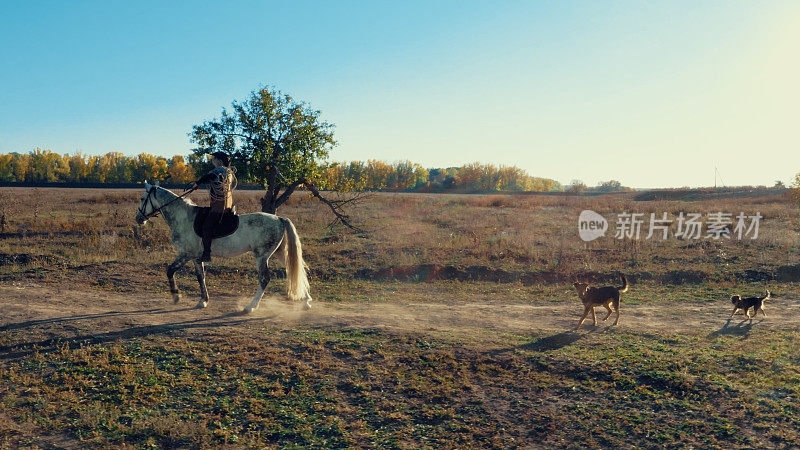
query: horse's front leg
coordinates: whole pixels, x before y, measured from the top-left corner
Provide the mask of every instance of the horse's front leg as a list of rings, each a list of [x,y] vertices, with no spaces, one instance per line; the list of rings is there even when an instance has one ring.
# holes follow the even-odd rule
[[[173,296],[174,303],[178,303],[181,297],[180,292],[178,288],[174,278],[174,274],[183,266],[188,262],[191,258],[185,255],[179,255],[171,264],[167,266],[167,276],[170,288],[170,291]]]
[[[201,297],[197,306],[199,308],[205,308],[209,300],[208,294],[205,282],[204,265],[202,261],[195,259],[194,261],[195,269],[195,273],[200,287]]]

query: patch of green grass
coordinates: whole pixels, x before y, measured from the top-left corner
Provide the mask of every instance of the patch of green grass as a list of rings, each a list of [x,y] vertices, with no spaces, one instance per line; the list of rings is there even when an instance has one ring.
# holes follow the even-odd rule
[[[281,332],[260,328],[247,333],[171,336],[80,346],[57,344],[0,364],[0,418],[0,431],[16,445],[34,444],[37,435],[64,434],[86,446],[130,444],[141,446],[256,446],[509,447],[523,443],[549,446],[684,445],[728,447],[732,446],[799,445],[798,389],[800,340],[795,332],[780,332],[748,337],[632,333],[618,330],[580,335],[503,336],[495,343],[462,343],[418,335],[396,335],[370,330],[312,328]]]
[[[614,429],[624,429],[629,441],[641,439],[658,443],[693,442],[697,445],[729,446],[798,445],[796,430],[800,423],[797,413],[798,374],[797,353],[800,343],[796,332],[774,332],[743,339],[730,336],[706,337],[695,335],[657,335],[615,331],[588,336],[567,347],[542,352],[525,350],[526,345],[519,346],[537,368],[563,377],[562,382],[568,386],[566,395],[577,397],[569,407],[570,412],[602,429],[604,434],[614,435]],[[608,422],[599,419],[612,412]],[[759,430],[769,429],[765,437]]]

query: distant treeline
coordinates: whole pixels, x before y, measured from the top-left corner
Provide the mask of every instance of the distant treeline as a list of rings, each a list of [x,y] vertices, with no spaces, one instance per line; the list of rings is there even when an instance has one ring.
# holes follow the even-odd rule
[[[536,191],[546,192],[563,190],[563,186],[555,180],[530,176],[522,169],[511,166],[496,166],[488,164],[473,163],[458,167],[426,169],[418,164],[405,161],[390,164],[375,160],[357,161],[346,163],[334,163],[326,167],[321,174],[321,184],[327,189],[344,189],[435,192],[442,191],[473,192],[485,191],[490,192],[496,191],[505,192]]]
[[[549,192],[569,190],[580,191],[607,191],[626,190],[620,183],[612,180],[594,188],[589,188],[577,181],[566,187],[551,179],[532,176],[519,167],[474,163],[457,167],[426,169],[416,163],[402,161],[391,164],[375,160],[324,164],[315,180],[321,189],[439,192],[522,192],[526,191]],[[87,155],[80,152],[62,155],[38,148],[28,153],[0,154],[0,182],[67,183],[137,183],[143,180],[173,183],[187,183],[195,180],[210,167],[205,159],[192,155],[185,158],[179,155],[169,158],[143,153],[132,157],[116,152],[99,155]],[[239,184],[255,184],[253,180],[240,177]]]
[[[185,160],[183,156],[174,156],[169,159],[144,153],[134,157],[130,157],[118,152],[113,152],[98,156],[94,155],[86,155],[78,152],[73,155],[66,154],[62,155],[38,148],[26,154],[16,153],[0,154],[0,182],[32,182],[39,183],[58,182],[131,183],[140,182],[144,180],[163,181],[178,183],[188,183],[196,178],[192,165]]]

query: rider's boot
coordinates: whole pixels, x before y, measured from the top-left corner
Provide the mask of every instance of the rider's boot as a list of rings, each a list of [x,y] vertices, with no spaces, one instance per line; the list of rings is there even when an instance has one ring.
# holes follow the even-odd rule
[[[210,249],[212,240],[211,233],[204,230],[204,236],[202,237],[203,247],[203,252],[200,258],[200,262],[211,262]]]
[[[215,228],[221,219],[222,213],[211,210],[207,216],[203,225],[202,233],[203,253],[200,259],[203,262],[211,262],[210,252],[213,233]]]

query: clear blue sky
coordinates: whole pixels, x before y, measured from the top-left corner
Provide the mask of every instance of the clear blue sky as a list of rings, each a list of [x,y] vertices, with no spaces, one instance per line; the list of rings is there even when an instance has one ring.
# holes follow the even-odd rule
[[[145,152],[167,156],[190,153],[187,135],[192,125],[217,116],[222,108],[262,85],[273,86],[322,110],[324,120],[335,123],[338,143],[331,156],[333,160],[408,159],[432,168],[477,161],[523,167],[532,174],[567,182],[578,178],[591,185],[613,178],[635,187],[712,185],[716,165],[727,185],[787,183],[800,168],[800,1],[533,2],[437,1],[420,2],[206,2],[1,2],[0,12],[0,152],[26,152],[38,146],[61,153]]]

